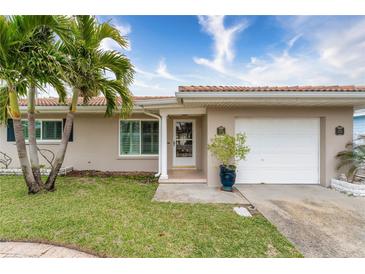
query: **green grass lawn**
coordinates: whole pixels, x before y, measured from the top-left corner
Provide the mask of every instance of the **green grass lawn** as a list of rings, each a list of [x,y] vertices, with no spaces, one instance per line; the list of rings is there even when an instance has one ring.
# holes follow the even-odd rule
[[[114,257],[301,257],[300,253],[260,214],[248,219],[240,217],[233,212],[233,205],[217,205],[160,203],[151,201],[157,187],[156,183],[145,183],[146,177],[110,177],[106,178],[90,177],[59,177],[56,192],[31,196],[27,194],[25,185],[21,176],[0,176],[0,240],[26,240],[47,242],[76,247],[85,251],[90,251],[101,256]]]

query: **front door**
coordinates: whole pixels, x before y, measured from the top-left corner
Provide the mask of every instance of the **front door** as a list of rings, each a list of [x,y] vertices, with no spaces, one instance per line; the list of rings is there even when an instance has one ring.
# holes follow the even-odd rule
[[[174,128],[173,151],[173,167],[178,168],[195,168],[196,164],[195,147],[195,120],[180,119],[178,120],[174,120]]]

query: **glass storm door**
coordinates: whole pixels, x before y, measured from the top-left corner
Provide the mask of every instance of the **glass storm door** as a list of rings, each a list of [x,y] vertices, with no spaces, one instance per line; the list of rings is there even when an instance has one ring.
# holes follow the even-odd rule
[[[195,162],[195,120],[174,120],[174,129],[173,152],[173,167],[195,167],[196,163]]]

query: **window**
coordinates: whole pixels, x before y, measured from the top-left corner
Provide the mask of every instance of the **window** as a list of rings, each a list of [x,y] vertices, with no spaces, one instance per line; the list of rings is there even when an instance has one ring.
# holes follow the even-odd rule
[[[142,121],[141,124],[141,140],[142,138],[141,147],[142,153],[140,154],[158,154],[159,142],[158,140],[159,136],[159,127],[158,122],[154,121]]]
[[[121,148],[120,150],[122,155],[136,155],[140,154],[140,121],[121,121],[120,128],[120,144]]]
[[[47,140],[58,140],[62,139],[62,129],[63,131],[62,121],[42,121],[42,139]]]
[[[35,124],[36,126],[36,139],[39,140],[62,140],[63,124],[62,120],[36,120]],[[28,130],[28,121],[26,120],[22,120],[23,129],[24,131],[24,135],[25,139],[29,139]]]
[[[158,121],[152,121],[130,120],[124,120],[120,122],[120,155],[154,155],[158,154],[159,144],[159,125]]]

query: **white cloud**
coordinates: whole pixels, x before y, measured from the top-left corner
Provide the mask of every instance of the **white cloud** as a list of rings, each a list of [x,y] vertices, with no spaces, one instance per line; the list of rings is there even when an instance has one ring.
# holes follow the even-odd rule
[[[168,69],[164,58],[161,58],[155,70],[151,71],[147,71],[139,67],[135,67],[136,74],[134,82],[131,89],[135,94],[144,95],[151,95],[152,91],[153,95],[173,95],[176,90],[177,86],[177,82],[183,81],[180,77],[173,75]]]
[[[243,21],[230,27],[226,28],[224,25],[224,16],[198,16],[199,23],[202,27],[205,32],[212,36],[213,40],[214,50],[214,55],[212,60],[204,58],[200,58],[196,57],[193,59],[195,63],[206,66],[219,72],[224,73],[227,71],[227,65],[233,61],[235,56],[233,47],[234,41],[238,34],[239,33],[248,27],[247,21]]]
[[[183,80],[176,76],[172,74],[168,71],[166,63],[164,58],[161,58],[155,71],[153,72],[146,71],[141,69],[137,67],[135,69],[136,72],[142,76],[150,80],[156,78],[161,78],[169,80],[178,81],[183,81]]]
[[[365,79],[364,75],[365,71],[365,17],[361,20],[351,25],[346,24],[333,30],[327,30],[321,31],[317,34],[318,38],[316,45],[316,48],[320,56],[321,62],[329,66],[331,66],[335,69],[340,71],[351,78],[355,79],[362,76]]]
[[[291,55],[285,51],[281,55],[271,56],[267,60],[255,58],[251,58],[251,63],[247,64],[247,69],[240,77],[240,79],[252,85],[297,85],[306,84],[310,85],[321,84],[329,84],[330,80],[323,71],[318,70],[318,64],[315,62],[302,56],[300,57],[296,57]]]
[[[289,39],[287,43],[287,48],[282,50],[282,53],[276,54],[267,53],[261,57],[254,56],[240,75],[240,79],[254,85],[301,85],[306,84],[310,85],[351,84],[364,84],[365,80],[365,17],[349,20],[324,17],[295,17],[290,20],[279,20],[287,31],[293,35],[293,38]],[[295,42],[298,43],[298,39],[305,40],[307,46],[296,51],[291,50]]]
[[[157,75],[158,75],[163,78],[171,80],[180,81],[182,81],[179,78],[171,74],[167,69],[166,63],[164,58],[162,58],[159,63],[156,71]]]
[[[155,84],[148,84],[143,81],[139,80],[135,80],[133,84],[133,86],[139,87],[142,88],[146,88],[152,90],[162,90],[162,89],[159,85]]]
[[[146,78],[151,79],[156,77],[156,74],[151,72],[149,72],[139,68],[140,67],[135,67],[134,69],[138,76],[139,75],[140,75]]]
[[[113,40],[109,38],[107,38],[102,41],[101,47],[106,50],[115,50],[120,51],[122,48]],[[131,33],[132,29],[130,25],[129,24],[121,25],[122,24],[115,25],[114,23],[114,27],[116,27],[120,32],[122,36],[127,36]],[[128,47],[124,49],[130,52],[132,48],[130,39],[129,41],[128,39]]]
[[[298,40],[299,40],[302,35],[303,34],[298,34],[296,35],[287,42],[288,48],[289,49],[291,49],[297,41]]]

